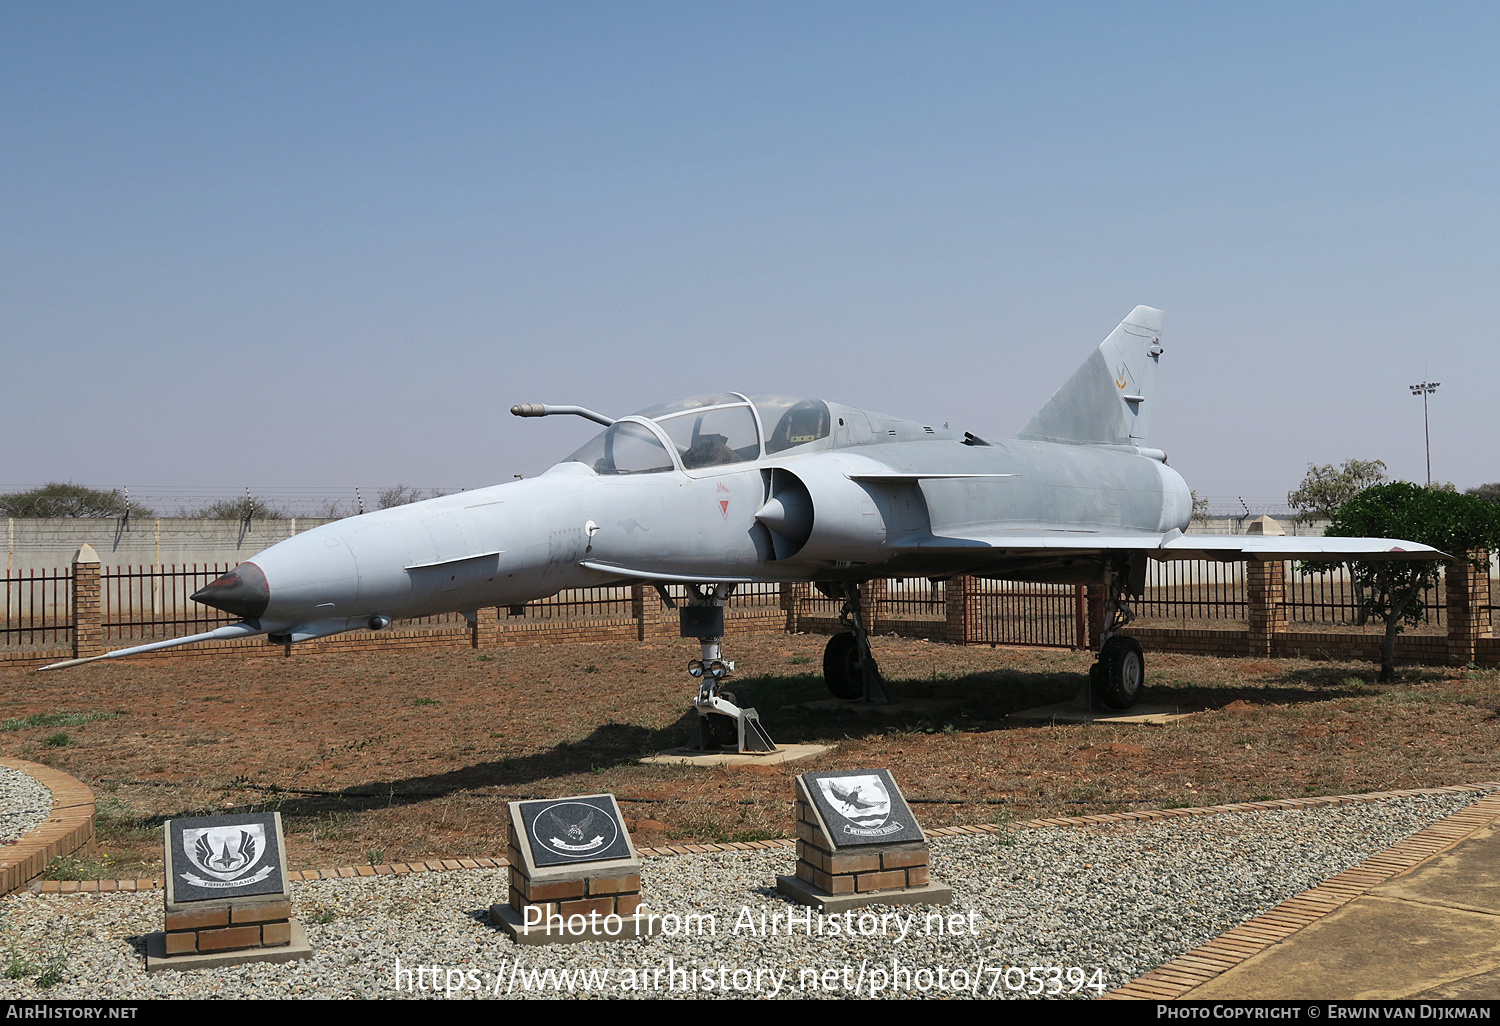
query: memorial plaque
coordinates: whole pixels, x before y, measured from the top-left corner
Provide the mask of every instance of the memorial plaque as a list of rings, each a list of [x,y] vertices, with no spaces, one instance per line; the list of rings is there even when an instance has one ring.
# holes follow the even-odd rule
[[[801,774],[808,792],[828,829],[828,841],[838,848],[868,845],[923,841],[925,837],[887,769],[836,771]]]
[[[628,858],[633,856],[618,809],[610,795],[518,802],[534,866],[541,867],[582,864],[591,862]]]
[[[799,903],[835,913],[876,904],[945,904],[952,901],[952,889],[931,880],[929,848],[925,836],[887,769],[805,773],[794,778],[797,849],[795,875],[777,877],[777,891]]]
[[[632,843],[612,794],[603,794],[508,803],[509,831],[509,900],[491,905],[491,921],[521,945],[590,941],[611,941],[649,936],[655,928],[652,918],[641,915],[641,860]]]
[[[173,904],[204,901],[225,901],[260,895],[282,894],[286,891],[279,824],[274,813],[169,820],[168,824],[167,867]]]
[[[280,817],[277,812],[167,820],[163,835],[165,867],[164,930],[146,936],[146,972],[213,968],[257,961],[283,962],[312,956],[303,926],[292,914]]]

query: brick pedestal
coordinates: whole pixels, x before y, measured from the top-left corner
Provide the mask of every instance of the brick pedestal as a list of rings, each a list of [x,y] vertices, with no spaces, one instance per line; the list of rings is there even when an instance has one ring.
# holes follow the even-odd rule
[[[217,953],[265,947],[284,947],[290,945],[292,930],[290,901],[283,899],[267,901],[240,901],[205,907],[201,903],[187,910],[166,912],[164,945],[166,955]]]
[[[509,803],[510,813],[508,860],[510,864],[508,902],[491,906],[491,920],[520,944],[542,944],[594,940],[615,940],[646,936],[653,932],[650,917],[641,915],[641,860],[627,834],[628,857],[569,865],[537,866],[526,838],[519,802]]]
[[[851,852],[836,852],[821,829],[810,806],[800,800],[796,803],[798,860],[795,873],[797,877],[832,895],[863,894],[928,885],[930,881],[928,848],[925,842],[880,846],[877,851],[866,848]]]
[[[841,848],[830,839],[828,831],[799,776],[795,806],[798,862],[793,877],[779,877],[777,890],[802,904],[814,906],[825,912],[839,912],[875,904],[944,904],[952,902],[952,889],[930,882],[929,851],[926,839],[886,844],[862,844],[855,848]]]
[[[187,857],[172,849],[173,821],[165,825],[165,882],[164,897],[165,931],[147,935],[147,972],[211,968],[257,961],[283,962],[312,956],[302,923],[292,917],[284,855],[285,849],[279,813],[272,819],[268,833],[274,831],[274,850],[265,849],[273,892],[233,897],[208,897],[202,894],[205,883]],[[210,819],[186,820],[186,825],[223,823]],[[226,892],[236,886],[233,881],[225,881]]]

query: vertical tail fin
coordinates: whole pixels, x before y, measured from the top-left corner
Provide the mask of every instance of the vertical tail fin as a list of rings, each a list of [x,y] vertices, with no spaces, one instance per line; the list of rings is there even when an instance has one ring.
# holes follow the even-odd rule
[[[1146,445],[1155,384],[1163,317],[1161,310],[1138,305],[1015,437],[1025,439],[1077,443]]]

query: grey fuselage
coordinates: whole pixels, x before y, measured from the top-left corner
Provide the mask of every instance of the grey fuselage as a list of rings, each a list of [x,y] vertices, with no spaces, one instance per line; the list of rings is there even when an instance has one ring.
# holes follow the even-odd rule
[[[1084,582],[1097,579],[1103,566],[1073,545],[1065,555],[1047,556],[1029,546],[1010,564],[995,561],[1005,535],[1151,535],[1188,527],[1191,492],[1158,451],[1127,445],[1074,444],[1014,438],[994,444],[970,444],[947,430],[827,402],[831,422],[827,436],[774,453],[723,465],[684,469],[681,449],[672,453],[671,470],[601,474],[583,462],[562,462],[536,478],[432,499],[325,524],[274,546],[251,558],[266,580],[267,602],[254,619],[272,633],[309,637],[367,626],[372,617],[403,618],[521,604],[568,589],[628,580],[777,581],[849,581],[902,576],[945,577],[971,569],[972,550],[946,545],[947,539],[989,537],[984,576]]]

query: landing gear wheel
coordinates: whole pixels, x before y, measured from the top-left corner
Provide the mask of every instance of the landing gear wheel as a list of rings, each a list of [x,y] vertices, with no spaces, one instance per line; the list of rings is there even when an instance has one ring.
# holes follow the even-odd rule
[[[1141,646],[1133,638],[1116,636],[1105,643],[1096,666],[1097,672],[1091,671],[1091,679],[1097,684],[1104,704],[1113,709],[1125,710],[1135,706],[1144,690],[1144,660]]]
[[[846,700],[856,700],[864,697],[863,668],[856,639],[852,632],[843,632],[832,636],[826,646],[823,661],[825,681],[830,691],[835,697]]]
[[[701,717],[707,743],[714,746],[738,749],[739,743],[738,725],[735,718],[715,713],[711,713]],[[722,691],[719,696],[731,704],[738,705],[735,694]]]

